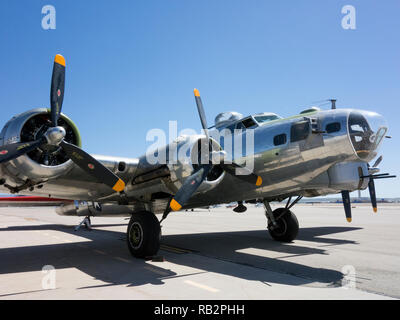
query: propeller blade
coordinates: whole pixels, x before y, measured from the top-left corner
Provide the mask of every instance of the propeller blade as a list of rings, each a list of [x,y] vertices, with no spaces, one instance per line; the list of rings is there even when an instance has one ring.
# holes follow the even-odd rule
[[[350,195],[349,191],[342,191],[341,193],[342,195],[343,203],[345,211],[346,218],[348,222],[350,222],[352,221],[351,204]]]
[[[204,164],[190,176],[186,180],[170,202],[170,207],[173,211],[177,211],[181,209],[196,191],[207,176],[213,165],[212,161],[208,164]],[[224,163],[222,161],[220,165],[222,169],[240,179],[258,186],[262,185],[262,179],[247,169],[235,163],[230,164]],[[198,90],[194,88],[194,94],[198,111],[203,129],[207,138],[207,143],[209,143],[208,127],[202,101]],[[219,160],[223,159],[225,154],[223,151],[217,154],[214,154]],[[236,175],[236,168],[243,170],[244,175]],[[213,158],[213,153],[209,145],[210,156]]]
[[[368,185],[371,202],[373,209],[373,210],[376,214],[377,210],[377,201],[376,197],[375,186],[374,179],[372,178],[370,178]]]
[[[16,158],[33,150],[41,145],[46,143],[48,141],[44,138],[42,138],[35,141],[29,142],[16,143],[3,146],[0,146],[0,163],[2,163]]]
[[[50,100],[51,106],[51,116],[52,126],[55,127],[58,125],[58,119],[61,112],[62,105],[64,96],[65,78],[65,71],[66,65],[64,57],[61,55],[56,55],[54,62],[53,69],[51,84]]]
[[[224,169],[223,170],[241,180],[257,186],[261,186],[262,182],[262,178],[259,176],[255,174],[246,168],[235,163],[228,164],[223,162],[220,166]],[[241,175],[237,175],[236,172],[237,168],[241,170],[243,174]]]
[[[196,191],[201,184],[206,178],[212,166],[213,165],[203,165],[196,171],[192,175],[187,178],[170,203],[170,206],[173,211],[179,211],[191,197]]]
[[[121,179],[102,164],[94,158],[78,147],[72,144],[62,141],[60,145],[66,153],[70,159],[82,169],[91,175],[96,178],[101,182],[111,187],[115,191],[119,192],[123,191],[125,187],[125,183]]]
[[[383,156],[380,156],[373,165],[372,167],[376,168],[376,166],[377,168],[383,159]]]
[[[199,91],[196,89],[194,89],[194,93],[197,107],[201,122],[203,128],[206,134],[206,135],[208,139],[208,128],[205,113],[200,95]]]

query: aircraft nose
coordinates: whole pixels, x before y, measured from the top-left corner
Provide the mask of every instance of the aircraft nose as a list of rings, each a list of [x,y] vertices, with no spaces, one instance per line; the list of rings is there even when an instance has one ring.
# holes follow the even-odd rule
[[[359,158],[364,161],[370,161],[377,155],[377,151],[388,129],[384,117],[378,113],[366,111],[353,111],[349,114],[348,123],[349,137],[356,153]]]

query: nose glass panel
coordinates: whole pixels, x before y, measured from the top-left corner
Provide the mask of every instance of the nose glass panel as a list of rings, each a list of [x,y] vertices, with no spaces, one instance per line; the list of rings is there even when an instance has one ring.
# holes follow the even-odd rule
[[[364,112],[351,112],[348,121],[348,126],[350,139],[357,155],[362,160],[369,161],[375,157],[378,149],[387,131],[387,127],[384,118],[379,114],[372,112],[362,111]]]

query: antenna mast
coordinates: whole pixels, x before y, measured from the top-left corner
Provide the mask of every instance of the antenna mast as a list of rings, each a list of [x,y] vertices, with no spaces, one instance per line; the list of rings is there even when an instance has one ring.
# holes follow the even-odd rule
[[[338,100],[334,99],[329,99],[329,100],[331,103],[331,109],[336,109],[336,101]]]

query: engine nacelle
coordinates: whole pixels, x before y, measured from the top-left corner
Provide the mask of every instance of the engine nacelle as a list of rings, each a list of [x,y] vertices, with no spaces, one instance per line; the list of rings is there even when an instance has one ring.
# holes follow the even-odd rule
[[[25,183],[29,181],[33,184],[43,182],[49,179],[57,177],[69,171],[74,165],[61,148],[56,146],[45,145],[15,159],[8,161],[2,165],[2,178],[6,179],[6,183],[11,186],[17,186]],[[33,141],[41,137],[51,125],[50,114],[50,110],[45,108],[38,108],[23,113],[14,117],[6,123],[0,134],[0,146],[15,143]],[[80,134],[75,124],[65,115],[61,113],[58,124],[63,127],[66,131],[65,141],[81,147],[81,142]]]
[[[131,216],[135,211],[135,207],[132,205],[121,205],[109,203],[104,203],[81,201],[74,201],[74,203],[68,204],[64,204],[56,208],[56,214],[63,216],[87,216],[118,217],[122,217]]]
[[[154,153],[152,154],[158,158],[157,162],[160,164],[167,164],[170,174],[171,183],[169,186],[173,188],[175,192],[180,189],[185,180],[196,170],[201,162],[200,155],[204,156],[203,161],[208,160],[209,150],[204,150],[204,149],[208,149],[205,135],[193,135],[189,136],[183,135],[177,138],[171,143],[166,146],[159,149]],[[218,165],[214,165],[207,176],[207,178],[198,189],[197,192],[204,192],[212,189],[220,183],[226,173]],[[215,140],[210,138],[211,151],[220,151],[221,147]]]

